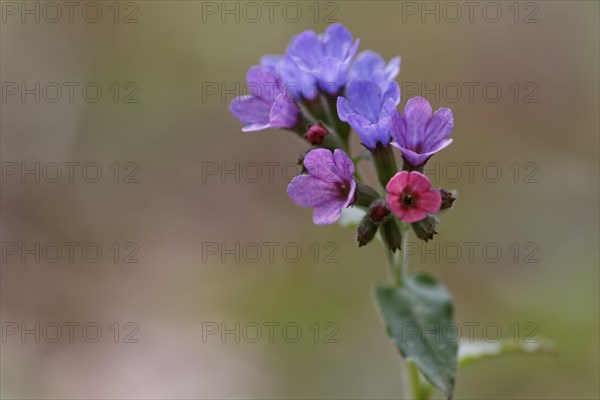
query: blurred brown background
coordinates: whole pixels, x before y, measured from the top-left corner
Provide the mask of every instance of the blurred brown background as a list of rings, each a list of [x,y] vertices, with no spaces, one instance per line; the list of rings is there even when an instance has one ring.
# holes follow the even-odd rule
[[[456,399],[594,399],[599,397],[599,171],[599,3],[585,1],[477,3],[471,16],[464,3],[387,1],[275,2],[272,15],[261,1],[249,6],[247,2],[204,2],[198,1],[76,2],[70,22],[67,7],[60,2],[62,17],[42,2],[2,2],[1,38],[2,267],[1,271],[1,393],[3,398],[397,398],[401,392],[396,351],[386,337],[371,299],[372,284],[386,280],[385,260],[378,242],[358,250],[351,230],[340,226],[318,227],[310,222],[311,211],[296,207],[285,194],[291,167],[306,146],[284,131],[241,133],[239,122],[228,113],[228,104],[244,83],[245,72],[264,54],[282,53],[291,37],[305,29],[323,30],[331,21],[343,22],[361,41],[361,50],[372,49],[387,58],[401,54],[403,99],[422,93],[437,107],[451,107],[455,117],[454,144],[431,160],[440,167],[434,184],[458,190],[459,198],[453,211],[445,215],[435,243],[427,246],[442,257],[412,255],[411,270],[427,270],[442,279],[454,296],[458,323],[479,323],[474,336],[482,338],[484,324],[497,323],[506,339],[532,332],[524,324],[533,322],[537,337],[552,337],[560,347],[557,356],[512,356],[480,364],[458,373]],[[69,242],[77,242],[72,262],[64,252],[55,263],[51,242],[64,249]],[[236,344],[235,334],[206,336],[210,327],[234,329],[239,321],[241,340]],[[81,248],[91,242],[90,254],[99,247],[103,252],[97,263],[84,258]],[[285,337],[280,328],[289,323],[302,327],[301,337],[292,344],[293,326]],[[495,263],[481,251],[491,243],[503,253]],[[79,162],[71,183],[64,162]],[[240,258],[214,248],[213,244],[239,250]],[[63,323],[78,323],[72,342]],[[62,166],[63,177],[53,184],[55,162]],[[34,172],[21,177],[24,168],[33,168],[39,163],[39,184]],[[252,322],[262,327],[262,337],[253,344],[254,332]],[[39,321],[39,344],[33,332],[22,337],[21,327],[35,331]],[[54,344],[55,331],[51,322],[62,326],[62,337]],[[477,162],[472,180],[463,162]],[[472,261],[464,245],[478,242]],[[97,343],[90,343],[97,325],[103,330]],[[276,323],[272,344],[265,323]],[[28,251],[40,243],[39,262]],[[456,263],[452,242],[464,250]],[[75,82],[72,103],[65,82]],[[54,103],[56,84],[62,88],[62,97]],[[265,243],[276,242],[271,260]],[[98,167],[103,174],[95,184],[93,178]],[[239,175],[220,173],[237,167]],[[92,103],[98,85],[103,93]],[[503,176],[493,183],[498,166]],[[85,337],[82,327],[93,322]],[[427,92],[413,93],[424,84]]]

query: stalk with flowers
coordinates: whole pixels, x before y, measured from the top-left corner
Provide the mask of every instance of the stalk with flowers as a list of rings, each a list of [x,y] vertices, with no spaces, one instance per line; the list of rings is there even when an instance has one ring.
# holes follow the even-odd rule
[[[438,216],[453,206],[456,195],[442,188],[434,188],[425,174],[425,166],[433,155],[452,143],[450,136],[454,126],[452,110],[443,107],[434,112],[426,99],[419,97],[408,99],[401,114],[397,109],[400,102],[400,87],[394,80],[400,71],[400,57],[393,58],[387,63],[376,52],[364,51],[356,55],[359,43],[342,24],[333,24],[320,35],[311,30],[303,32],[292,39],[284,55],[269,55],[262,58],[259,65],[250,68],[246,77],[249,95],[235,98],[229,109],[244,125],[243,131],[259,131],[270,127],[292,131],[312,147],[303,157],[304,173],[294,178],[288,186],[288,195],[299,206],[313,209],[313,222],[318,225],[332,224],[339,220],[343,210],[349,207],[361,209],[365,212],[355,228],[358,246],[368,245],[378,234],[384,245],[389,267],[390,283],[375,285],[374,296],[388,335],[407,362],[403,370],[403,387],[410,388],[406,397],[428,400],[434,387],[442,391],[448,399],[452,396],[459,359],[456,325],[453,320],[452,298],[442,283],[426,273],[410,273],[403,250],[412,231],[420,240],[429,241],[437,234]],[[379,188],[366,184],[355,165],[366,158],[372,160],[378,177]],[[498,349],[480,348],[463,351],[468,362],[505,351],[524,350],[499,345]],[[350,131],[355,130],[367,152],[353,158],[350,152]],[[398,165],[395,154],[401,156],[402,164]]]

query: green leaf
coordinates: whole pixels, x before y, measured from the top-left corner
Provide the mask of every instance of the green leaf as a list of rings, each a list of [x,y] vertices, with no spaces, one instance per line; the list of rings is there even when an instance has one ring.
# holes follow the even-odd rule
[[[461,341],[459,347],[459,368],[463,368],[472,364],[478,361],[484,360],[510,354],[535,354],[539,353],[552,354],[556,352],[555,344],[551,340],[545,339],[535,339],[535,341],[521,343],[512,341],[504,341],[494,342],[476,341],[472,342],[466,341]]]
[[[451,398],[455,380],[457,361],[458,344],[456,340],[450,340],[457,337],[456,326],[452,320],[452,299],[445,287],[439,282],[427,274],[420,273],[409,276],[400,287],[381,285],[375,286],[375,297],[384,321],[388,335],[394,342],[402,356],[416,365],[425,378],[442,391],[447,397]]]

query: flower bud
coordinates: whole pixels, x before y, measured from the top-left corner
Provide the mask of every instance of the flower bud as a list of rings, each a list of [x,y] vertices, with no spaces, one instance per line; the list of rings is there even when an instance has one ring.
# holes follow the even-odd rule
[[[308,131],[306,134],[306,138],[311,144],[316,145],[322,144],[325,138],[329,133],[327,129],[320,123],[310,126]]]
[[[442,202],[440,210],[451,208],[456,198],[453,193],[450,192],[442,188],[439,188],[442,198]]]
[[[433,236],[438,233],[434,230],[439,223],[436,217],[433,216],[429,216],[424,219],[413,223],[411,225],[417,237],[427,242],[429,240],[433,239]]]
[[[390,215],[390,211],[388,207],[385,199],[379,199],[370,204],[370,206],[367,214],[373,222],[378,224],[382,222]]]
[[[388,218],[381,226],[381,233],[387,248],[391,251],[395,253],[396,250],[401,249],[402,241],[402,236],[400,230],[398,226],[395,218]]]
[[[359,247],[365,246],[367,244],[372,241],[376,234],[379,226],[378,224],[373,222],[369,216],[364,216],[361,222],[357,229],[356,233],[356,237]]]

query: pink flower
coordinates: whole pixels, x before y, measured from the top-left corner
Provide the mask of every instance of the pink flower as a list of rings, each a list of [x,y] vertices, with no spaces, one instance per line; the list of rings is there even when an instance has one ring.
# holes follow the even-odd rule
[[[440,210],[442,201],[440,190],[431,189],[431,182],[426,176],[416,171],[411,172],[403,171],[395,174],[386,185],[386,189],[389,193],[386,198],[389,207],[394,214],[399,217],[405,223],[411,223],[419,221],[427,217],[428,214],[435,214]]]

